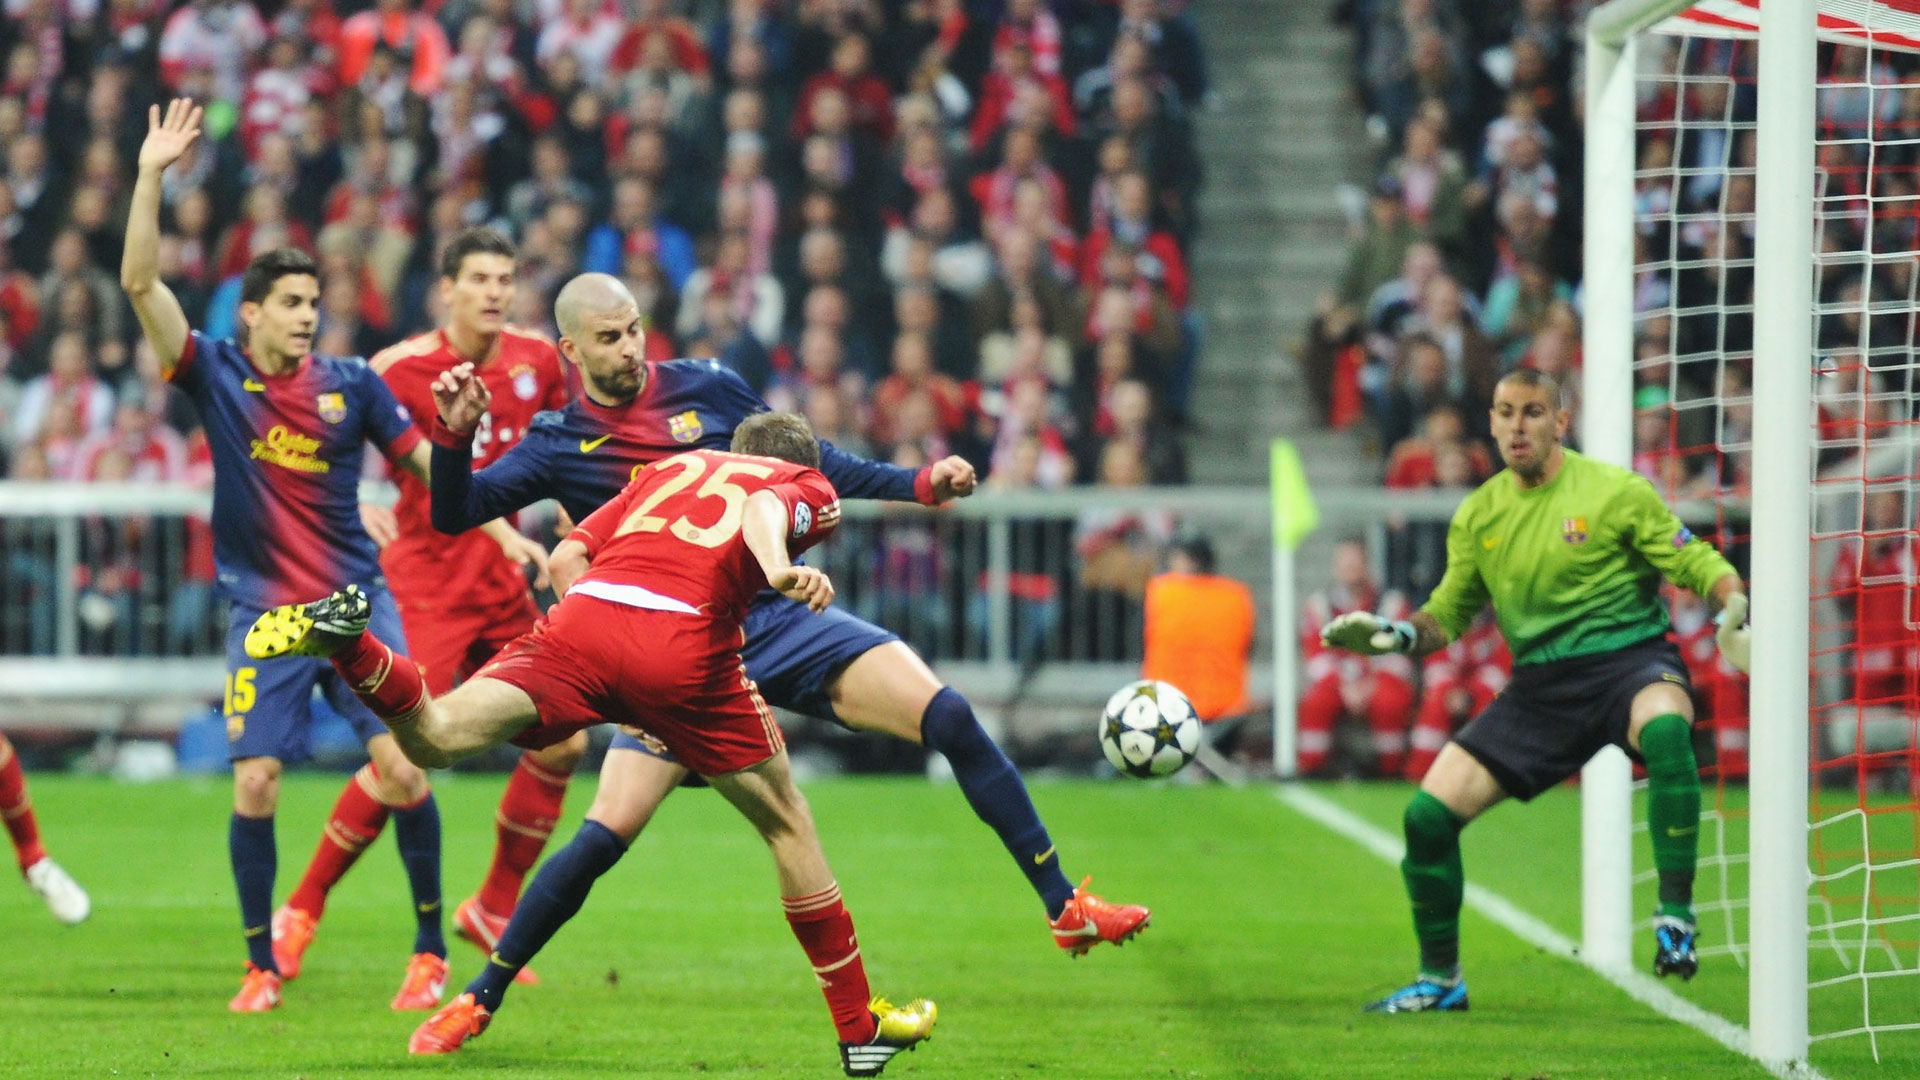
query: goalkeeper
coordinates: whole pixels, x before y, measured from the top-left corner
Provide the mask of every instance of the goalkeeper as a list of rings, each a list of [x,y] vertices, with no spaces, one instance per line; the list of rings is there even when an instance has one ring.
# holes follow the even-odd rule
[[[1697,969],[1692,893],[1701,795],[1691,737],[1692,707],[1687,672],[1678,650],[1666,637],[1670,619],[1659,595],[1660,576],[1708,598],[1719,615],[1718,647],[1734,666],[1748,669],[1747,599],[1736,571],[1711,545],[1694,538],[1641,476],[1562,448],[1570,417],[1552,376],[1522,368],[1496,384],[1490,425],[1507,468],[1470,494],[1451,519],[1444,576],[1425,606],[1401,623],[1362,610],[1334,618],[1321,632],[1326,644],[1364,655],[1435,652],[1466,630],[1489,600],[1515,661],[1510,685],[1445,746],[1403,814],[1407,852],[1402,867],[1420,950],[1420,973],[1413,983],[1365,1007],[1369,1011],[1466,1010],[1469,1002],[1459,963],[1458,924],[1464,884],[1458,836],[1467,823],[1509,795],[1526,801],[1573,774],[1604,745],[1614,744],[1645,765],[1649,780],[1648,821],[1659,885],[1654,972],[1690,978]]]

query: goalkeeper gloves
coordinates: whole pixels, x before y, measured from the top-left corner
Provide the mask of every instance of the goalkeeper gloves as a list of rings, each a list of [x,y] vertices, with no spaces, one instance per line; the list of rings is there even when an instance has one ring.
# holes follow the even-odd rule
[[[1370,656],[1411,651],[1416,639],[1415,631],[1409,622],[1387,620],[1371,612],[1355,611],[1337,617],[1323,627],[1320,638],[1324,646]]]
[[[1742,673],[1750,673],[1751,628],[1747,625],[1748,599],[1744,593],[1735,592],[1729,596],[1725,607],[1715,619],[1717,644],[1722,656]]]

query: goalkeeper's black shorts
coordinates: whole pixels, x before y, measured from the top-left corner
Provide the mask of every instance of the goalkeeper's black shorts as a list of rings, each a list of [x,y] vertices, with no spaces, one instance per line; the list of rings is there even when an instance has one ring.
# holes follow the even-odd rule
[[[1642,759],[1628,745],[1631,700],[1643,687],[1665,680],[1691,696],[1691,685],[1678,648],[1662,634],[1611,652],[1514,668],[1508,687],[1456,734],[1454,741],[1487,768],[1507,794],[1526,802],[1576,773],[1601,748],[1610,744],[1620,747],[1637,763]]]

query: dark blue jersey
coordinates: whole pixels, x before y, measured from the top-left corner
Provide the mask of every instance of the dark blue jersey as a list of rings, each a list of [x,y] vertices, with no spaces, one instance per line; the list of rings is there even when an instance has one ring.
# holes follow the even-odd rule
[[[471,472],[471,437],[452,437],[436,419],[430,491],[435,528],[453,534],[551,497],[579,522],[623,490],[638,470],[656,461],[694,448],[727,450],[737,424],[769,408],[738,375],[715,361],[681,359],[645,365],[645,381],[633,402],[608,408],[581,396],[562,409],[538,414],[518,445],[493,464],[477,472]],[[822,442],[821,470],[842,497],[931,503],[929,472],[869,461]]]
[[[360,522],[358,491],[365,442],[372,441],[390,457],[405,456],[420,437],[382,380],[361,359],[309,355],[291,373],[264,375],[234,341],[209,338],[194,332],[172,377],[198,407],[209,441],[214,469],[213,527],[218,578],[229,601],[260,609],[322,597],[350,582],[369,586],[381,579],[377,550]]]

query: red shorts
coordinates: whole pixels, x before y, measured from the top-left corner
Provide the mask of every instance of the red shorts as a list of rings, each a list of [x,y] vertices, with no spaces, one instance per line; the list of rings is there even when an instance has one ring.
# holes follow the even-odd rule
[[[530,594],[523,592],[515,603],[488,609],[446,609],[402,602],[398,604],[410,657],[422,668],[429,693],[442,697],[513,641],[533,629],[541,615]]]
[[[536,749],[557,743],[583,728],[604,722],[637,726],[657,737],[686,767],[702,775],[724,774],[759,764],[784,749],[783,736],[739,657],[743,636],[739,625],[719,623],[704,616],[636,608],[588,596],[571,596],[550,610],[547,620],[513,642],[475,675],[504,681],[525,691],[534,702],[541,721],[512,740],[518,746]]]

